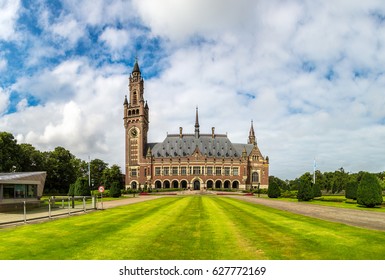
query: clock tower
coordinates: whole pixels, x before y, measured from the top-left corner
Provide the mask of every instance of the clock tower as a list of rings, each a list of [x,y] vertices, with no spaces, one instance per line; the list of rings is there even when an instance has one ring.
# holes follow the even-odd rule
[[[125,96],[124,105],[124,115],[125,139],[125,163],[126,185],[128,185],[135,188],[140,186],[139,183],[144,181],[146,176],[145,158],[147,145],[147,136],[149,125],[149,108],[143,97],[144,89],[144,83],[137,60],[129,78],[129,100]]]

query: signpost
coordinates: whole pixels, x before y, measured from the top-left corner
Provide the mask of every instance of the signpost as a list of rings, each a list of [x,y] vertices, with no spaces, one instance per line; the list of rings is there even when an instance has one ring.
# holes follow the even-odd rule
[[[99,186],[98,190],[101,194],[101,208],[103,211],[103,202],[102,197],[103,199],[103,193],[105,189],[104,190],[104,186]]]

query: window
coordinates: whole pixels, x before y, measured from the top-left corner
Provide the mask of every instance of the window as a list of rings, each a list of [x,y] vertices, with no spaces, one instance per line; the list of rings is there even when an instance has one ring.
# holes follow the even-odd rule
[[[172,175],[178,175],[178,167],[172,167]]]
[[[181,175],[186,175],[187,173],[187,168],[185,167],[181,167]]]
[[[224,167],[224,172],[226,176],[229,176],[230,174],[230,167]]]
[[[164,167],[163,170],[163,175],[169,175],[169,167]]]
[[[258,172],[253,172],[252,175],[252,182],[259,182],[259,176]]]
[[[161,174],[161,168],[159,167],[155,167],[155,175],[160,176]]]
[[[137,170],[135,169],[131,169],[131,177],[137,177]]]
[[[198,166],[194,166],[193,169],[193,175],[200,175],[200,167]]]
[[[207,175],[213,175],[213,167],[209,166],[211,167],[207,167],[206,169],[207,173]]]
[[[238,176],[239,175],[239,171],[238,167],[234,167],[233,170],[233,174],[234,176]]]
[[[221,167],[216,167],[215,170],[215,175],[221,175]]]

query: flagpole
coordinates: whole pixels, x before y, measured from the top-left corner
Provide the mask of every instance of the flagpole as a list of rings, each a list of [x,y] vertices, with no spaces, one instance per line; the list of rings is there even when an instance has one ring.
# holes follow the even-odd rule
[[[315,180],[316,176],[315,178],[316,165],[316,161],[314,157],[313,171],[313,183],[315,186],[315,181],[316,179]]]

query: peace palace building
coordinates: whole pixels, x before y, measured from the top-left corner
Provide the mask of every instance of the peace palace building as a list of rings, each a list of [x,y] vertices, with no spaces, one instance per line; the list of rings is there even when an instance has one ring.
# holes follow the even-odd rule
[[[196,109],[195,128],[194,133],[186,135],[181,127],[178,134],[168,134],[164,141],[159,143],[148,143],[149,117],[149,108],[144,98],[144,82],[137,61],[129,78],[129,100],[125,96],[124,105],[125,150],[125,177],[126,187],[135,189],[140,187],[163,188],[177,188],[194,190],[217,189],[237,189],[242,190],[268,187],[269,167],[269,157],[263,157],[258,147],[252,122],[250,129],[247,144],[232,143],[226,134],[217,134],[214,127],[209,134],[201,134],[199,128],[198,109]]]

